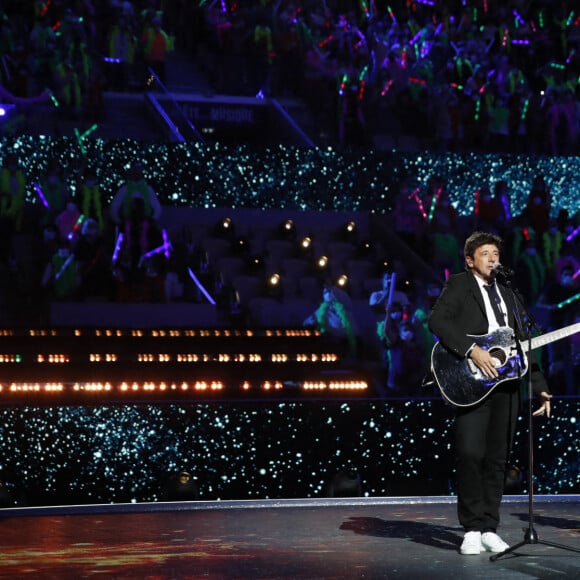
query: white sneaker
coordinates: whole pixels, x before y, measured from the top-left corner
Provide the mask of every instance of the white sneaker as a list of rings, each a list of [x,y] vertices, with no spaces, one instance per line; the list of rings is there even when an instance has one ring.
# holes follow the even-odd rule
[[[509,545],[500,538],[496,533],[490,532],[484,532],[481,537],[481,543],[484,550],[495,553],[499,553],[503,552],[508,549],[509,549]]]
[[[460,548],[460,553],[463,555],[477,555],[486,550],[485,549],[482,544],[482,536],[481,532],[475,531],[471,531],[465,533],[463,541]]]

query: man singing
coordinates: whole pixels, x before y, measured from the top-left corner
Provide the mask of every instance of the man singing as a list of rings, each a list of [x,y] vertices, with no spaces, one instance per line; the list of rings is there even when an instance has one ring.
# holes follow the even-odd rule
[[[513,439],[520,401],[520,378],[498,382],[485,398],[469,406],[457,406],[455,428],[456,464],[458,519],[465,532],[459,553],[466,555],[475,555],[485,551],[500,553],[509,548],[496,532],[500,521],[499,510],[504,488],[505,473]],[[493,233],[475,232],[465,241],[464,252],[466,271],[450,277],[432,310],[429,320],[429,328],[444,348],[460,358],[469,357],[485,377],[495,378],[499,376],[494,359],[488,351],[474,343],[473,335],[486,335],[502,326],[508,326],[516,331],[521,340],[526,336],[517,320],[526,311],[511,290],[497,283],[496,272],[500,258],[501,239]],[[550,393],[544,377],[536,364],[532,362],[531,376],[533,393],[541,399],[541,407],[533,414],[550,416]]]

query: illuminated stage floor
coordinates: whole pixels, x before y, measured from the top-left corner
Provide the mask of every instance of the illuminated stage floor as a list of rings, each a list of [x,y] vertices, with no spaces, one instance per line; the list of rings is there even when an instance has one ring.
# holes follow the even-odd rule
[[[438,579],[535,579],[580,577],[580,553],[539,544],[529,544],[492,562],[487,553],[476,556],[460,556],[457,551],[462,534],[456,523],[454,498],[440,497],[286,500],[101,505],[64,507],[4,509],[0,513],[0,578],[56,578],[60,580],[88,578],[141,579],[243,578],[342,579],[421,578]],[[580,550],[580,496],[536,496],[534,503],[534,527],[540,539]],[[501,536],[512,544],[522,541],[529,525],[527,496],[510,496],[503,499]]]

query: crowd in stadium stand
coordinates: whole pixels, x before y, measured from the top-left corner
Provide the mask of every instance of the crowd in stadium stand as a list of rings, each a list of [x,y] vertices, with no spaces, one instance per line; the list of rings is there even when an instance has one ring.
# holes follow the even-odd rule
[[[190,56],[218,92],[236,94],[291,95],[305,100],[334,133],[338,145],[369,145],[377,134],[410,135],[428,149],[572,155],[578,151],[580,48],[580,19],[569,2],[406,1],[394,0],[388,5],[360,0],[273,2],[268,1],[234,2],[46,0],[29,3],[0,1],[0,77],[3,99],[18,103],[57,102],[64,115],[97,119],[103,114],[103,90],[142,91],[149,66],[166,83],[166,63],[176,49]],[[42,217],[42,235],[35,255],[38,276],[28,288],[43,289],[51,299],[85,299],[96,296],[112,300],[165,301],[163,252],[146,255],[163,244],[156,199],[135,166],[110,207],[102,207],[97,176],[88,172],[79,184],[77,198],[71,199],[63,188],[60,167],[50,167],[38,187],[48,199]],[[550,328],[578,320],[578,301],[557,308],[579,292],[578,236],[566,242],[578,224],[578,215],[551,216],[551,197],[543,176],[537,176],[523,214],[513,217],[505,201],[510,199],[500,181],[493,192],[482,188],[476,213],[468,226],[496,231],[506,239],[507,261],[514,265],[525,301],[550,311]],[[396,211],[398,234],[438,269],[461,270],[456,212],[445,195],[445,184],[433,183],[423,203],[437,195],[436,214],[428,223],[421,220],[410,191],[403,190]],[[429,297],[413,295],[411,304],[387,304],[387,322],[376,331],[389,352],[388,364],[408,359],[395,348],[425,348],[424,325]],[[0,217],[4,234],[0,248],[3,272],[21,272],[11,245],[23,224],[25,176],[19,174],[16,157],[7,153],[2,160]],[[119,232],[125,235],[125,245],[111,267]],[[554,350],[552,365],[571,355]]]
[[[339,144],[368,144],[378,134],[413,136],[421,146],[439,150],[473,150],[560,154],[574,153],[578,147],[578,77],[580,73],[580,18],[568,0],[521,2],[395,0],[386,4],[367,0],[206,2],[138,0],[132,1],[48,0],[28,3],[4,1],[0,4],[2,38],[0,80],[3,87],[17,98],[33,98],[49,88],[66,110],[99,118],[104,90],[144,90],[147,66],[165,82],[165,65],[174,50],[182,51],[207,76],[216,92],[234,94],[292,95],[306,100]]]

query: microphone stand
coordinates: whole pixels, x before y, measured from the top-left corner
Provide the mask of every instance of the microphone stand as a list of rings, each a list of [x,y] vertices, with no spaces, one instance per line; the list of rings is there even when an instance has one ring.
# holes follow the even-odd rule
[[[524,529],[524,539],[501,552],[491,556],[489,561],[495,561],[503,556],[511,553],[525,545],[540,544],[575,552],[580,553],[580,549],[565,545],[540,539],[534,527],[534,517],[533,500],[534,496],[533,483],[534,462],[533,449],[534,443],[533,420],[532,364],[531,360],[532,350],[532,328],[541,330],[533,316],[526,308],[519,292],[513,288],[508,276],[504,275],[506,286],[510,291],[514,300],[516,324],[525,335],[528,347],[527,353],[528,359],[528,366],[526,375],[527,385],[528,455],[528,527]],[[524,327],[518,305],[518,301],[523,307],[528,321]],[[515,340],[519,356],[524,357],[521,346],[516,333]]]

